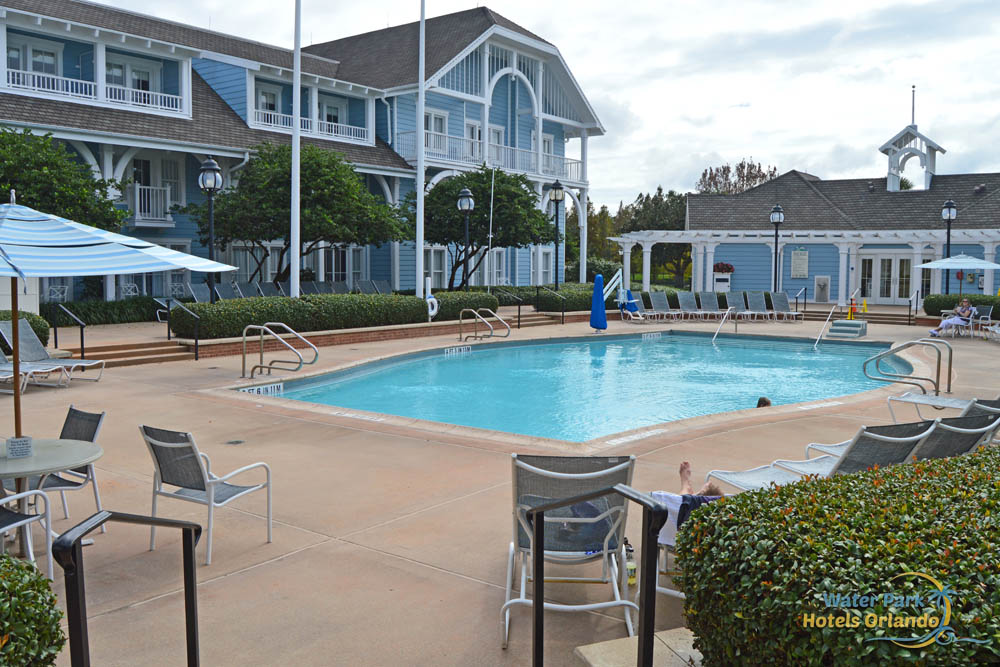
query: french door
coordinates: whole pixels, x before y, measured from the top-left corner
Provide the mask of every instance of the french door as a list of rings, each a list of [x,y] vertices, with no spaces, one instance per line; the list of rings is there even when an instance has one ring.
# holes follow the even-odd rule
[[[885,255],[861,255],[860,260],[860,298],[870,303],[892,305],[905,305],[914,289],[912,282],[912,257]]]

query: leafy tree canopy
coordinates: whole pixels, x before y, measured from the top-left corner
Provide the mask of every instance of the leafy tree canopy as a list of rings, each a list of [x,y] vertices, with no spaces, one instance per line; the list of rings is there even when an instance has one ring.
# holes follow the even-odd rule
[[[737,194],[764,183],[778,176],[777,168],[773,166],[764,167],[759,163],[754,163],[751,158],[742,160],[733,168],[728,163],[718,167],[710,167],[704,170],[696,185],[698,192],[713,194]]]
[[[469,260],[469,275],[477,270],[485,255],[480,253],[488,247],[522,247],[535,243],[547,243],[555,240],[555,230],[551,217],[537,208],[538,196],[529,180],[524,175],[510,174],[498,169],[494,171],[484,166],[475,171],[467,172],[440,182],[426,196],[424,202],[425,240],[429,243],[446,245],[453,249],[453,262],[448,284],[449,289],[465,285],[462,281],[462,265]],[[476,203],[469,221],[470,238],[469,247],[465,246],[465,216],[457,207],[458,196],[462,188],[469,188]],[[411,226],[415,218],[415,193],[410,193],[402,205]],[[491,190],[493,203],[492,224],[492,244],[489,239]]]
[[[0,132],[0,194],[4,201],[11,188],[16,191],[17,203],[74,221],[112,231],[117,230],[129,215],[128,211],[114,207],[114,201],[124,182],[107,179],[96,179],[90,167],[79,160],[67,146],[48,135],[34,135],[29,132],[3,128]]]
[[[300,232],[304,256],[317,250],[323,242],[333,245],[376,244],[413,237],[398,210],[370,193],[360,177],[339,153],[305,143],[301,152]],[[215,196],[215,241],[222,246],[235,242],[245,243],[254,250],[258,274],[268,254],[267,243],[282,239],[286,240],[280,252],[278,277],[283,280],[289,272],[285,262],[289,246],[291,195],[291,147],[266,143],[255,147],[255,154],[240,173],[237,186]],[[198,221],[203,243],[207,243],[208,219],[207,203],[189,205],[181,210],[192,215]]]
[[[620,209],[617,216],[617,226],[620,233],[651,229],[670,230],[683,230],[685,225],[686,207],[686,196],[673,190],[664,193],[662,187],[658,187],[654,194],[639,194],[633,203]],[[666,267],[675,277],[675,283],[679,286],[683,285],[685,271],[690,265],[690,248],[688,244],[661,243],[654,245],[651,260],[654,265]]]

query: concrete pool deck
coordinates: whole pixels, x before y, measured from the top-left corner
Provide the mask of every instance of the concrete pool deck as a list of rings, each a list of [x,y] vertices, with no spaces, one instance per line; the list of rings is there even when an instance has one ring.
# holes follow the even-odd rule
[[[526,442],[493,433],[380,422],[309,411],[266,398],[218,391],[239,381],[240,357],[227,357],[109,369],[99,384],[74,382],[68,389],[31,388],[23,398],[25,432],[40,438],[56,435],[70,403],[84,410],[109,412],[99,440],[106,453],[95,466],[106,509],[148,514],[152,487],[152,463],[138,432],[139,423],[192,432],[219,474],[262,459],[272,465],[274,485],[274,543],[265,543],[264,494],[253,494],[217,511],[213,565],[203,566],[204,545],[199,545],[199,608],[202,664],[522,665],[530,661],[531,629],[529,609],[514,610],[509,649],[500,650],[500,614],[511,525],[510,454],[585,451],[568,443]],[[889,422],[884,389],[804,410],[793,405],[677,421],[641,439],[601,445],[602,452],[638,455],[634,485],[641,490],[676,489],[679,462],[690,460],[698,480],[711,468],[744,468],[802,455],[805,442],[842,440],[863,424]],[[183,607],[178,536],[160,530],[156,552],[148,552],[148,531],[116,523],[84,550],[92,658],[97,665],[183,664]],[[546,613],[546,665],[580,665],[575,647],[625,637],[625,627],[617,613]],[[978,340],[955,339],[954,397],[996,396],[1000,357],[994,344]],[[457,344],[454,336],[323,347],[317,370],[332,369],[368,359]],[[740,333],[815,337],[820,324],[741,323]],[[64,530],[93,512],[93,497],[86,492],[69,495],[71,520],[62,519],[58,501],[53,502],[56,530]],[[588,335],[590,328],[583,323],[514,330],[514,340]],[[901,342],[921,336],[923,328],[871,324],[867,339]],[[551,599],[573,603],[605,595],[604,587],[547,586]],[[657,609],[657,630],[682,627],[682,602],[661,596]],[[640,326],[610,321],[609,334],[671,329],[714,331],[716,325],[693,323]],[[204,507],[162,499],[160,515],[205,523]],[[639,512],[631,512],[627,535],[638,535]],[[99,344],[102,333],[88,327],[88,343]],[[8,406],[3,425],[9,433],[13,416]],[[57,566],[57,590],[62,599],[61,572]],[[69,665],[68,650],[57,664]]]

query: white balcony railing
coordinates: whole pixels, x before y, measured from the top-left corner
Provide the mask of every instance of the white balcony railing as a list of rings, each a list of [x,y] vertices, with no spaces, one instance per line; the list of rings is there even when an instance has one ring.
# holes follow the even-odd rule
[[[312,118],[300,118],[300,131],[316,136],[321,136],[325,138],[342,138],[360,141],[369,141],[369,132],[367,128],[322,121],[316,122],[316,130],[314,131]],[[260,126],[291,131],[293,125],[293,115],[271,111],[256,109],[254,115],[255,123]]]
[[[18,70],[7,70],[7,82],[10,87],[26,90],[49,93],[54,95],[77,98],[96,99],[96,86],[94,82],[68,78],[48,74]]]
[[[131,185],[130,201],[136,224],[140,225],[144,222],[163,223],[173,222],[170,210],[172,203],[170,193],[170,187],[160,187],[137,185]]]
[[[582,161],[551,154],[543,154],[541,170],[538,169],[538,153],[533,151],[494,144],[489,144],[484,159],[482,142],[438,133],[424,132],[425,154],[426,158],[476,165],[484,163],[510,171],[538,174],[570,181],[580,181],[582,177]],[[416,161],[416,131],[398,133],[395,149],[406,160],[412,162]]]
[[[114,85],[106,85],[106,97],[109,102],[122,105],[155,109],[164,111],[179,112],[183,109],[181,96]]]

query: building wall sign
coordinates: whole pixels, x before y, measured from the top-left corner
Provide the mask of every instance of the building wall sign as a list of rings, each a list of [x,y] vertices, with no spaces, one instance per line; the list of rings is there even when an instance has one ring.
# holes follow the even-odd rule
[[[791,254],[791,278],[796,279],[800,278],[804,279],[809,277],[808,262],[808,251],[803,249],[798,250],[793,250]]]

